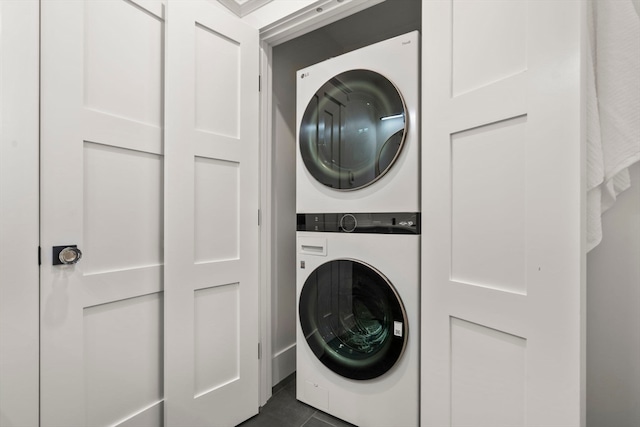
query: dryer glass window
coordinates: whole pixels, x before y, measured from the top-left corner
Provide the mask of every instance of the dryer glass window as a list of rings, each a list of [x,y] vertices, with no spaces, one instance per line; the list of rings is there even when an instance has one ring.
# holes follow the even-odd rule
[[[306,168],[316,180],[329,187],[340,190],[353,190],[367,186],[382,177],[391,167],[401,151],[405,139],[407,114],[403,99],[394,84],[383,76],[373,71],[360,69],[347,71],[336,76],[320,87],[310,101],[302,118],[299,138],[300,152]]]
[[[380,273],[368,265],[352,260],[335,260],[324,264],[312,272],[302,288],[299,303],[299,311],[301,327],[307,342],[316,357],[328,368],[344,377],[361,380],[371,379],[382,375],[394,366],[401,356],[405,348],[407,336],[407,325],[405,311],[397,293],[389,281]]]

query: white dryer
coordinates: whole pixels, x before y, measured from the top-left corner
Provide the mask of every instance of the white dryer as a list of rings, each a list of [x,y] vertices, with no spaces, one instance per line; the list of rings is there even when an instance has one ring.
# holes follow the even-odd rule
[[[298,230],[312,229],[319,225],[323,232],[297,231],[297,399],[307,404],[358,426],[371,427],[413,427],[419,424],[419,214],[372,213],[339,215],[298,215]]]
[[[415,31],[324,61],[297,72],[297,138],[296,209],[298,213],[339,212],[379,212],[392,211],[419,212],[419,83],[419,32]]]

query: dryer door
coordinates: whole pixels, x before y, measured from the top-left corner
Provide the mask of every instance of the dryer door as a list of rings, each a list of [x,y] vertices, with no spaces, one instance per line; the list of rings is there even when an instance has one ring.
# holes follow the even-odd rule
[[[385,77],[373,71],[360,69],[344,72],[334,77],[317,90],[307,106],[301,122],[299,139],[300,153],[308,172],[319,182],[329,187],[339,190],[355,190],[371,184],[384,175],[391,167],[400,153],[405,140],[407,115],[404,102],[396,86]]]
[[[322,265],[310,274],[301,291],[299,303],[299,314],[302,330],[308,344],[315,355],[323,364],[336,373],[348,378],[363,380],[374,378],[384,374],[400,359],[406,345],[407,335],[407,322],[405,310],[399,297],[391,283],[379,272],[369,265],[353,260],[343,259],[331,261]]]

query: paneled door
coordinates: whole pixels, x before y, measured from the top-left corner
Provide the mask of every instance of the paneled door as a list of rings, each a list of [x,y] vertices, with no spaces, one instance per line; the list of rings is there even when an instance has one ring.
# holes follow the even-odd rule
[[[229,15],[222,7],[207,1],[168,0],[168,11],[166,89],[165,198],[165,373],[166,419],[169,426],[233,426],[258,412],[258,294],[258,174],[259,156],[258,133],[258,32]]]
[[[41,426],[180,426],[201,424],[233,425],[257,411],[257,360],[257,253],[257,182],[251,181],[257,165],[257,115],[252,128],[239,120],[251,121],[257,106],[257,63],[245,59],[245,45],[250,45],[257,60],[257,33],[253,45],[205,20],[194,27],[182,26],[180,6],[192,11],[194,2],[127,0],[42,0],[41,37]],[[188,133],[186,113],[194,105],[199,116],[191,118],[201,132]],[[202,6],[202,17],[224,13],[225,19],[236,19],[225,11]],[[182,264],[188,251],[195,253],[192,276]],[[202,53],[197,62],[186,65],[184,55],[195,50]],[[236,74],[240,67],[253,74],[250,86]],[[192,155],[191,164],[182,163],[182,150]],[[243,95],[249,86],[255,92],[254,99]],[[202,134],[206,149],[195,149]],[[185,211],[192,215],[190,223],[179,216]],[[250,210],[251,226],[243,232]],[[183,396],[189,383],[189,398]]]
[[[422,426],[478,426],[495,427],[584,425],[584,351],[583,324],[584,268],[582,196],[583,157],[582,148],[581,87],[584,2],[565,1],[450,1],[425,2],[423,6],[423,190],[422,371]]]
[[[163,162],[163,67],[165,21],[163,3],[123,0],[93,1],[42,0],[41,32],[41,425],[49,426],[161,425],[163,410]],[[76,264],[58,264],[61,256],[52,248],[76,245],[83,255]],[[71,250],[63,258],[73,263],[75,253]]]

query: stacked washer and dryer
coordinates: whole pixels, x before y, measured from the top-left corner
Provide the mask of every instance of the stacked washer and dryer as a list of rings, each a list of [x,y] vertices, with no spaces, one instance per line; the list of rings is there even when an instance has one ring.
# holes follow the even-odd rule
[[[358,426],[417,426],[419,418],[419,302],[420,280],[419,115],[419,35],[417,31],[359,49],[298,71],[297,80],[297,169],[296,178],[297,240],[297,399]]]

